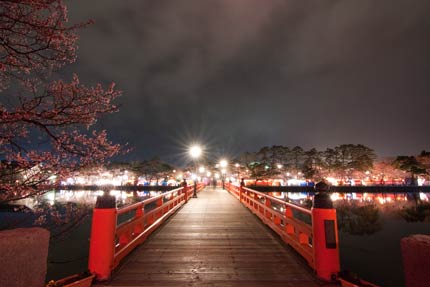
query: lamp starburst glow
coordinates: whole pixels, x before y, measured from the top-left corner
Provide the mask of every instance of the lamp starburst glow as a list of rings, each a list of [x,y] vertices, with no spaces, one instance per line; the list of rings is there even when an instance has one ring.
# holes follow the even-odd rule
[[[198,145],[194,145],[190,147],[189,152],[190,156],[194,159],[196,159],[201,156],[202,152],[202,148]]]
[[[227,160],[223,159],[219,162],[219,166],[222,168],[223,168],[227,167],[228,163]]]

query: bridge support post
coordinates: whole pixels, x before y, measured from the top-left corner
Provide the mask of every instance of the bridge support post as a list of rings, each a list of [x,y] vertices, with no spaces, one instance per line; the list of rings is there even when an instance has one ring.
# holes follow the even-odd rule
[[[242,202],[243,195],[245,183],[243,177],[240,182],[239,198],[239,201]]]
[[[182,186],[183,187],[182,192],[184,195],[184,199],[186,204],[188,201],[188,189],[186,179],[183,179]]]
[[[312,209],[313,246],[315,265],[315,269],[317,276],[325,280],[330,281],[336,280],[338,272],[340,271],[339,250],[338,232],[337,228],[336,211],[333,207],[332,201],[327,193],[323,192],[316,194],[314,198],[314,205]],[[318,192],[318,186],[316,188]]]
[[[98,197],[93,213],[91,232],[88,269],[91,273],[95,274],[97,281],[103,281],[108,280],[110,277],[114,259],[115,249],[115,238],[117,219],[116,200],[114,196],[106,195]]]

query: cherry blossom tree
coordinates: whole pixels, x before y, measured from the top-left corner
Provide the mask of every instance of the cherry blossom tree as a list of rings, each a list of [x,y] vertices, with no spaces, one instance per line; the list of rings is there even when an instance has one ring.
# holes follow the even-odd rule
[[[83,167],[103,162],[118,153],[123,148],[108,141],[106,131],[98,131],[93,127],[97,120],[104,114],[115,112],[117,108],[113,103],[114,99],[121,93],[114,89],[114,84],[104,88],[101,84],[91,87],[81,84],[76,74],[69,81],[61,80],[52,80],[54,71],[76,60],[76,51],[77,31],[91,22],[75,25],[68,24],[66,5],[60,0],[36,0],[6,1],[0,0],[0,158],[2,159],[0,169],[0,204],[42,193],[52,178],[61,179],[71,172]]]

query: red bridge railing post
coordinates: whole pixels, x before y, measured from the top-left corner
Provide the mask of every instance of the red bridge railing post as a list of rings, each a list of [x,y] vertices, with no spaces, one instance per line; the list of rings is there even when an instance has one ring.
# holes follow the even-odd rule
[[[312,209],[313,248],[314,254],[315,269],[317,276],[325,280],[330,281],[336,280],[338,272],[340,271],[339,250],[338,230],[337,229],[336,211],[333,207],[332,201],[327,193],[317,193],[314,198],[314,205]]]
[[[240,182],[239,198],[239,201],[242,202],[243,195],[245,184],[243,177]]]
[[[97,280],[101,281],[108,280],[110,277],[113,266],[115,247],[115,239],[117,220],[116,198],[114,196],[104,195],[97,198],[96,206],[93,210],[90,244],[88,269],[91,273],[95,274]]]
[[[183,179],[182,186],[183,187],[182,192],[184,195],[184,200],[186,204],[188,201],[188,187],[187,183],[185,179]]]

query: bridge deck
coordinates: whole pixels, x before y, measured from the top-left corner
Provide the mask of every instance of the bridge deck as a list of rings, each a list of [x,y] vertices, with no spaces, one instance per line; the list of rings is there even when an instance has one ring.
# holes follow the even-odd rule
[[[222,189],[207,188],[198,194],[198,199],[192,199],[130,255],[114,274],[111,281],[104,286],[224,286],[283,286],[325,286],[325,284],[315,279],[311,271],[302,260],[278,239],[277,235],[273,233],[235,198]]]

